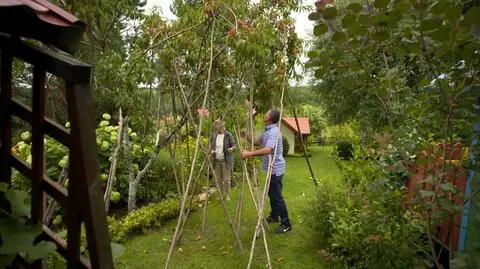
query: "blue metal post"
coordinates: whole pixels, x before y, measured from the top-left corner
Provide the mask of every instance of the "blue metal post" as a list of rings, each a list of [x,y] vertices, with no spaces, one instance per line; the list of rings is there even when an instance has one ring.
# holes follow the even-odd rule
[[[463,210],[463,215],[461,220],[459,241],[458,244],[460,252],[464,252],[466,247],[468,226],[469,222],[469,218],[471,213],[471,202],[469,199],[465,204]],[[477,161],[475,158],[475,147],[478,143],[478,134],[480,131],[480,123],[476,123],[474,126],[475,134],[472,141],[472,145],[470,153],[471,163],[472,161],[472,167],[476,165]],[[472,193],[472,183],[476,175],[475,171],[473,169],[469,170],[465,190],[465,194],[468,198]],[[477,115],[478,113],[478,106],[477,109]]]

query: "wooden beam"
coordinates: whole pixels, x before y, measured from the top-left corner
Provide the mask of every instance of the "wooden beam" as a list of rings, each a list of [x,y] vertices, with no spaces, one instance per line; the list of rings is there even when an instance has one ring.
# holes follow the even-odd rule
[[[61,255],[66,259],[68,259],[67,250],[67,243],[55,233],[48,227],[48,226],[44,225],[42,226],[43,232],[43,233],[42,237],[47,240],[51,241],[56,244],[57,248],[57,252]],[[90,262],[86,259],[84,257],[80,257],[80,261],[77,268],[83,268],[87,269],[91,268]]]
[[[68,148],[70,147],[70,132],[65,128],[49,118],[45,117],[43,126],[45,134],[50,136]],[[32,110],[26,106],[26,105],[19,101],[14,99],[12,103],[12,114],[19,117],[21,119],[30,124],[32,124]]]
[[[42,48],[36,47],[21,40],[12,38],[10,35],[4,33],[0,33],[0,50],[3,50],[12,44],[14,46],[14,50],[12,50],[12,56],[24,61],[35,66],[39,65],[44,67],[46,71],[69,82],[76,83],[90,83],[90,74],[91,70],[89,65],[86,64],[74,59],[70,56]]]
[[[42,182],[40,182],[41,190],[45,192],[51,196],[56,200],[64,205],[67,205],[68,199],[68,194],[66,189],[62,186],[56,182],[45,175],[44,174]],[[32,179],[32,169],[29,164],[28,164],[22,160],[16,155],[12,154],[10,160],[11,166],[20,172],[25,178]]]
[[[11,48],[10,46],[6,48],[4,47],[1,48],[0,71],[0,112],[1,143],[0,158],[0,181],[10,184],[11,178],[11,169],[9,160],[11,151],[12,144],[11,140],[12,136],[12,127],[11,104],[12,90],[11,86],[12,76],[12,63]]]
[[[90,88],[86,85],[73,84],[67,83],[67,88],[66,92],[67,96],[69,119],[71,123],[71,138],[72,144],[69,163],[69,214],[75,214],[74,212],[81,210],[87,233],[87,238],[90,261],[93,269],[113,269],[112,255],[104,205],[103,198],[102,184],[99,178],[100,167],[99,166],[95,131],[92,113],[93,107]],[[69,240],[78,240],[77,235],[70,237],[70,230],[76,231],[75,216],[69,222],[69,234],[68,243],[73,242]],[[68,268],[74,268],[74,264],[69,264]],[[74,250],[75,252],[77,247],[75,244]]]

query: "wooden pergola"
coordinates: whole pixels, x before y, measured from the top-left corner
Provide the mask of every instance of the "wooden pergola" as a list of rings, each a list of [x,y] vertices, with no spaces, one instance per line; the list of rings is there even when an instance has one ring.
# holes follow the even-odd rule
[[[67,268],[114,268],[104,206],[102,189],[99,178],[99,167],[92,111],[93,107],[90,85],[91,67],[67,55],[75,52],[86,27],[84,23],[46,0],[7,0],[0,2],[0,129],[1,134],[0,161],[0,181],[10,184],[13,167],[31,181],[31,212],[27,218],[43,227],[42,237],[55,243],[58,251],[67,261]],[[45,134],[55,139],[69,149],[69,181],[68,190],[61,185],[46,176],[44,160],[44,138]],[[68,116],[71,126],[69,131],[45,116],[45,84],[47,72],[64,81],[68,110]],[[27,106],[12,98],[12,62],[14,57],[33,66],[32,107]],[[14,115],[30,125],[32,129],[32,165],[27,164],[12,152],[12,119]],[[41,224],[44,218],[46,193],[67,208],[67,243],[63,240],[47,226]],[[81,222],[85,223],[89,255],[89,260],[81,257],[80,249]],[[20,253],[15,260],[17,267],[40,268],[44,267],[44,263],[39,260],[28,266]],[[25,41],[25,37],[43,42],[43,46],[34,46]],[[4,197],[0,197],[0,204],[5,205]],[[45,47],[56,47],[55,51]]]

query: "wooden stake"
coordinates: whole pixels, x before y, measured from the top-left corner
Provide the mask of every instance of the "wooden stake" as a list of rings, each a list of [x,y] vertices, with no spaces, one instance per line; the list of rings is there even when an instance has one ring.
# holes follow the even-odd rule
[[[208,204],[209,194],[210,187],[209,185],[210,167],[207,167],[206,186],[205,184],[206,190],[205,189],[206,198],[204,202],[202,217],[202,222],[201,233],[204,234],[205,228],[206,216],[206,212]]]
[[[165,268],[168,269],[172,253],[176,245],[178,236],[184,216],[185,205],[187,196],[190,190],[191,185],[193,176],[194,167],[200,144],[211,169],[213,169],[211,162],[203,145],[200,140],[203,123],[204,116],[200,114],[200,120],[198,128],[196,128],[197,134],[196,144],[189,177],[182,201],[181,206],[179,217],[169,251],[167,256]],[[211,73],[213,62],[213,36],[215,23],[215,19],[213,19],[211,34],[211,39],[210,60],[207,78],[206,88],[202,106],[202,109],[205,109],[207,99],[209,91]],[[232,223],[229,214],[222,197],[219,189],[220,198],[220,200],[224,209],[227,219],[233,231],[236,238],[241,251],[243,251],[243,248],[237,232]],[[174,65],[175,71],[184,100],[186,106],[188,103],[184,90],[177,70],[175,64]],[[187,108],[189,117],[194,128],[196,127],[191,111]],[[219,186],[218,180],[215,175],[216,186],[218,190]]]
[[[285,89],[285,77],[284,75],[282,91],[280,102],[280,115],[278,125],[278,130],[274,149],[273,158],[270,158],[266,177],[264,191],[260,203],[261,209],[260,207],[260,212],[253,238],[251,248],[248,265],[247,264],[247,269],[251,268],[255,246],[256,239],[258,235],[259,230],[261,229],[264,210],[266,197],[270,186],[271,177],[273,168],[273,164],[277,154],[277,147],[279,138],[280,132],[280,128],[281,120],[283,109],[283,101]],[[269,256],[267,252],[268,267],[271,268],[271,264]]]
[[[295,120],[297,129],[298,130],[300,134],[300,138],[302,146],[302,147],[309,171],[311,175],[312,180],[314,183],[317,188],[318,186],[318,182],[317,182],[312,168],[310,162],[309,157],[308,159],[305,143],[303,137],[300,131],[300,127],[295,107],[292,99],[290,94],[288,90],[287,91],[287,95],[289,99],[290,104],[291,104]]]
[[[123,119],[121,107],[119,110],[119,126],[117,142],[117,146],[112,156],[112,160],[109,172],[106,189],[104,195],[105,210],[108,214],[109,209],[111,192],[114,184],[115,176],[117,165],[119,154],[122,147],[124,131],[123,132],[125,122],[128,120],[128,116],[124,118]]]
[[[205,195],[206,195],[203,207],[202,218],[202,223],[201,232],[203,235],[205,230],[206,216],[206,212],[208,204],[209,195],[210,187],[209,181],[210,173],[210,168],[211,167],[207,166],[207,172],[205,184]],[[210,119],[210,126],[209,131],[210,129],[209,137],[208,146],[209,150],[211,146],[210,135],[212,131],[212,123]],[[207,157],[210,158],[210,156]]]
[[[235,228],[232,222],[229,212],[222,195],[221,190],[217,176],[213,173],[217,190],[218,194],[219,193],[221,205],[225,215],[227,223],[231,228],[241,252],[243,252],[243,248],[238,232]],[[177,72],[175,66],[174,66],[182,95],[184,102],[187,103],[186,95]],[[196,127],[193,116],[190,110],[188,110],[187,113],[189,119],[192,124],[195,131],[202,129]],[[202,149],[205,156],[208,156],[207,150],[204,145],[200,141],[200,146]],[[214,171],[214,168],[210,158],[206,158],[207,161],[211,170]]]
[[[262,233],[268,264],[269,268],[271,268],[271,263],[270,256],[268,248],[268,243],[266,238],[266,234],[265,227],[269,227],[268,223],[267,222],[263,216],[263,210],[264,206],[259,206],[255,200],[255,196],[253,192],[252,188],[250,184],[250,179],[249,179],[247,167],[246,160],[242,160],[243,166],[244,181],[247,180],[251,196],[259,219],[263,220],[263,222],[260,222],[260,229]],[[235,126],[234,125],[234,130],[239,147],[239,150],[241,150],[241,146],[239,137]],[[240,221],[239,220],[237,230],[239,230],[240,225]],[[258,233],[256,233],[256,238],[258,235]],[[242,187],[242,191],[243,193],[243,189]]]

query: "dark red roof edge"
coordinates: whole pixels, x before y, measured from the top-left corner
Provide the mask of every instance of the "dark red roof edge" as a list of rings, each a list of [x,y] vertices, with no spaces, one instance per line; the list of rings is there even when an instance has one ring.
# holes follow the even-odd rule
[[[64,10],[57,6],[47,0],[33,0],[36,2],[44,6],[49,9],[57,15],[68,21],[73,24],[79,22],[83,24],[83,22],[79,19],[73,15]]]

